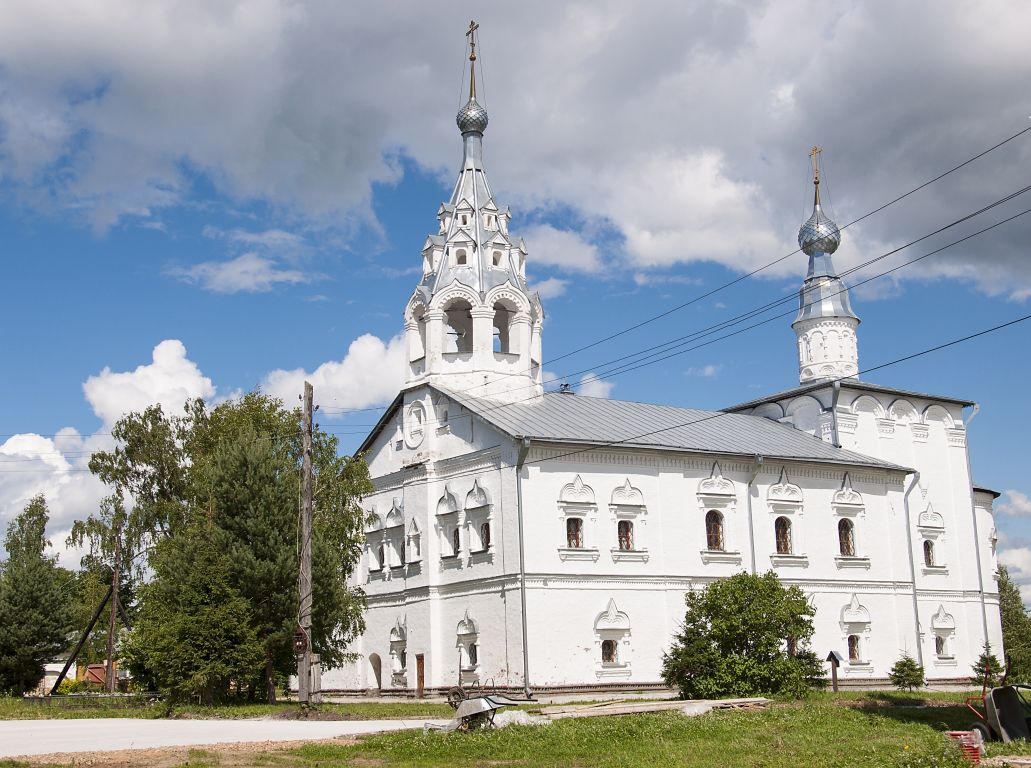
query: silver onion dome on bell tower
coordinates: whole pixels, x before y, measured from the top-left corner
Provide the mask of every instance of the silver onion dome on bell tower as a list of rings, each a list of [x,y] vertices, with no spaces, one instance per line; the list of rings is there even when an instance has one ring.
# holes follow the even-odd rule
[[[456,117],[456,122],[461,133],[483,133],[488,123],[488,116],[485,108],[472,96],[469,100],[459,111]]]

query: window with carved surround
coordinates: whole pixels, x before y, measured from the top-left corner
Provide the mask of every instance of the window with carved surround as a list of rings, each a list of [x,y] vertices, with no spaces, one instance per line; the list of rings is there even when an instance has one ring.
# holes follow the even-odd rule
[[[849,474],[845,472],[840,489],[833,494],[831,506],[837,522],[838,553],[834,559],[838,568],[870,568],[870,561],[860,547],[859,526],[865,518],[865,503],[862,495],[853,489]]]
[[[612,559],[617,562],[626,561],[646,562],[649,557],[648,550],[643,541],[643,534],[647,516],[647,510],[642,492],[631,484],[630,479],[626,478],[623,484],[613,490],[610,500],[610,520],[614,523],[615,547],[611,548]]]
[[[595,536],[598,512],[594,490],[583,482],[581,476],[577,475],[572,480],[561,488],[557,504],[559,513],[558,550],[559,558],[564,561],[571,560],[597,561],[599,557],[599,551]]]
[[[704,525],[704,548],[699,552],[703,563],[717,562],[736,564],[741,564],[741,553],[735,549],[729,528],[736,515],[737,496],[734,482],[723,476],[720,462],[714,462],[709,476],[699,482],[696,495],[699,513]]]
[[[936,664],[940,666],[952,666],[956,664],[953,648],[956,630],[956,621],[952,614],[948,613],[943,604],[939,604],[937,611],[931,618],[930,624],[934,639]]]
[[[846,674],[851,673],[862,675],[869,675],[872,670],[872,664],[866,656],[868,645],[867,641],[871,633],[871,626],[870,613],[860,600],[857,594],[853,594],[849,603],[842,607],[840,615],[840,625],[848,662],[846,669]]]
[[[773,552],[770,556],[771,564],[777,567],[808,567],[808,561],[803,544],[801,526],[803,515],[803,496],[801,488],[789,479],[787,469],[782,467],[778,482],[769,487],[767,494],[767,504],[773,520]]]
[[[399,568],[405,566],[405,548],[403,504],[399,499],[394,499],[392,507],[386,518],[383,535],[388,560],[385,564],[392,568]]]
[[[422,558],[422,539],[420,530],[417,521],[413,518],[409,526],[407,536],[408,562],[415,563],[420,562]]]
[[[631,627],[629,617],[617,607],[614,599],[610,598],[605,610],[597,616],[594,624],[595,640],[597,650],[596,675],[599,679],[612,678],[627,678],[631,675],[630,652]]]
[[[490,532],[493,509],[489,493],[481,485],[478,477],[474,482],[472,488],[465,497],[465,524],[469,544],[470,554],[476,554],[487,553],[491,548]]]
[[[373,511],[368,511],[366,517],[365,536],[366,556],[369,575],[381,577],[384,568],[386,555],[383,542],[384,536],[384,524],[382,518]]]
[[[391,683],[393,687],[407,687],[407,632],[406,621],[404,624],[399,617],[389,635],[389,650],[391,661]]]
[[[921,546],[922,568],[924,574],[940,574],[948,572],[942,555],[943,553],[942,545],[945,539],[945,522],[941,514],[935,511],[929,503],[926,508],[917,518],[917,529],[922,538]]]
[[[478,623],[470,617],[467,609],[463,618],[459,623],[456,630],[456,646],[458,650],[460,679],[464,683],[474,682],[478,681],[481,661],[478,643],[479,637]]]
[[[451,562],[449,567],[453,567],[461,552],[461,511],[457,497],[452,491],[449,484],[445,484],[444,492],[438,501],[436,512],[436,526],[439,535],[441,566]]]

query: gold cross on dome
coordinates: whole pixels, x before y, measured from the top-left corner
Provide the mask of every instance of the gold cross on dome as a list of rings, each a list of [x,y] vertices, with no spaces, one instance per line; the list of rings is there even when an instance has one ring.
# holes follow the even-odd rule
[[[476,41],[475,34],[480,25],[473,20],[471,20],[466,35],[469,39],[470,45],[470,54],[469,61],[476,61],[476,51],[475,53]]]
[[[809,154],[810,154],[813,171],[813,175],[814,183],[819,183],[819,155],[822,151],[822,148],[814,145]]]

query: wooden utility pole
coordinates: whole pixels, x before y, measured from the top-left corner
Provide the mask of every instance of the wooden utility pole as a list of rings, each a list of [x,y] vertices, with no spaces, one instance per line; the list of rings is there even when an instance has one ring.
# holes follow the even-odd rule
[[[303,649],[298,655],[298,701],[303,704],[311,703],[311,619],[312,596],[311,555],[312,525],[312,453],[313,389],[311,384],[305,380],[303,400],[302,469],[302,501],[300,527],[300,561],[298,585],[299,591],[299,629],[304,636]]]
[[[114,527],[115,540],[109,610],[109,622],[107,642],[107,655],[105,681],[105,688],[108,693],[115,693],[114,651],[116,626],[120,603],[119,598],[120,571],[121,565],[121,540],[122,534],[121,525],[119,524]],[[115,511],[120,513],[120,508]]]

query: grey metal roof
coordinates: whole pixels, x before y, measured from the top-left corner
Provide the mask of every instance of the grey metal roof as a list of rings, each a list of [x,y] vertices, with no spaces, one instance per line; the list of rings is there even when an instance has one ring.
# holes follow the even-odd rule
[[[755,456],[854,465],[901,470],[905,468],[864,455],[835,447],[795,428],[760,417],[549,392],[538,400],[505,404],[481,399],[435,387],[483,419],[513,437],[553,442],[627,446],[726,455]]]
[[[878,392],[895,395],[900,397],[915,398],[952,403],[964,406],[974,406],[975,402],[946,396],[936,395],[874,384],[853,379],[840,380],[841,387],[870,392]],[[774,393],[763,397],[728,407],[724,411],[733,412],[751,408],[765,403],[777,401],[831,387],[832,381],[824,380],[814,384],[809,384]]]

